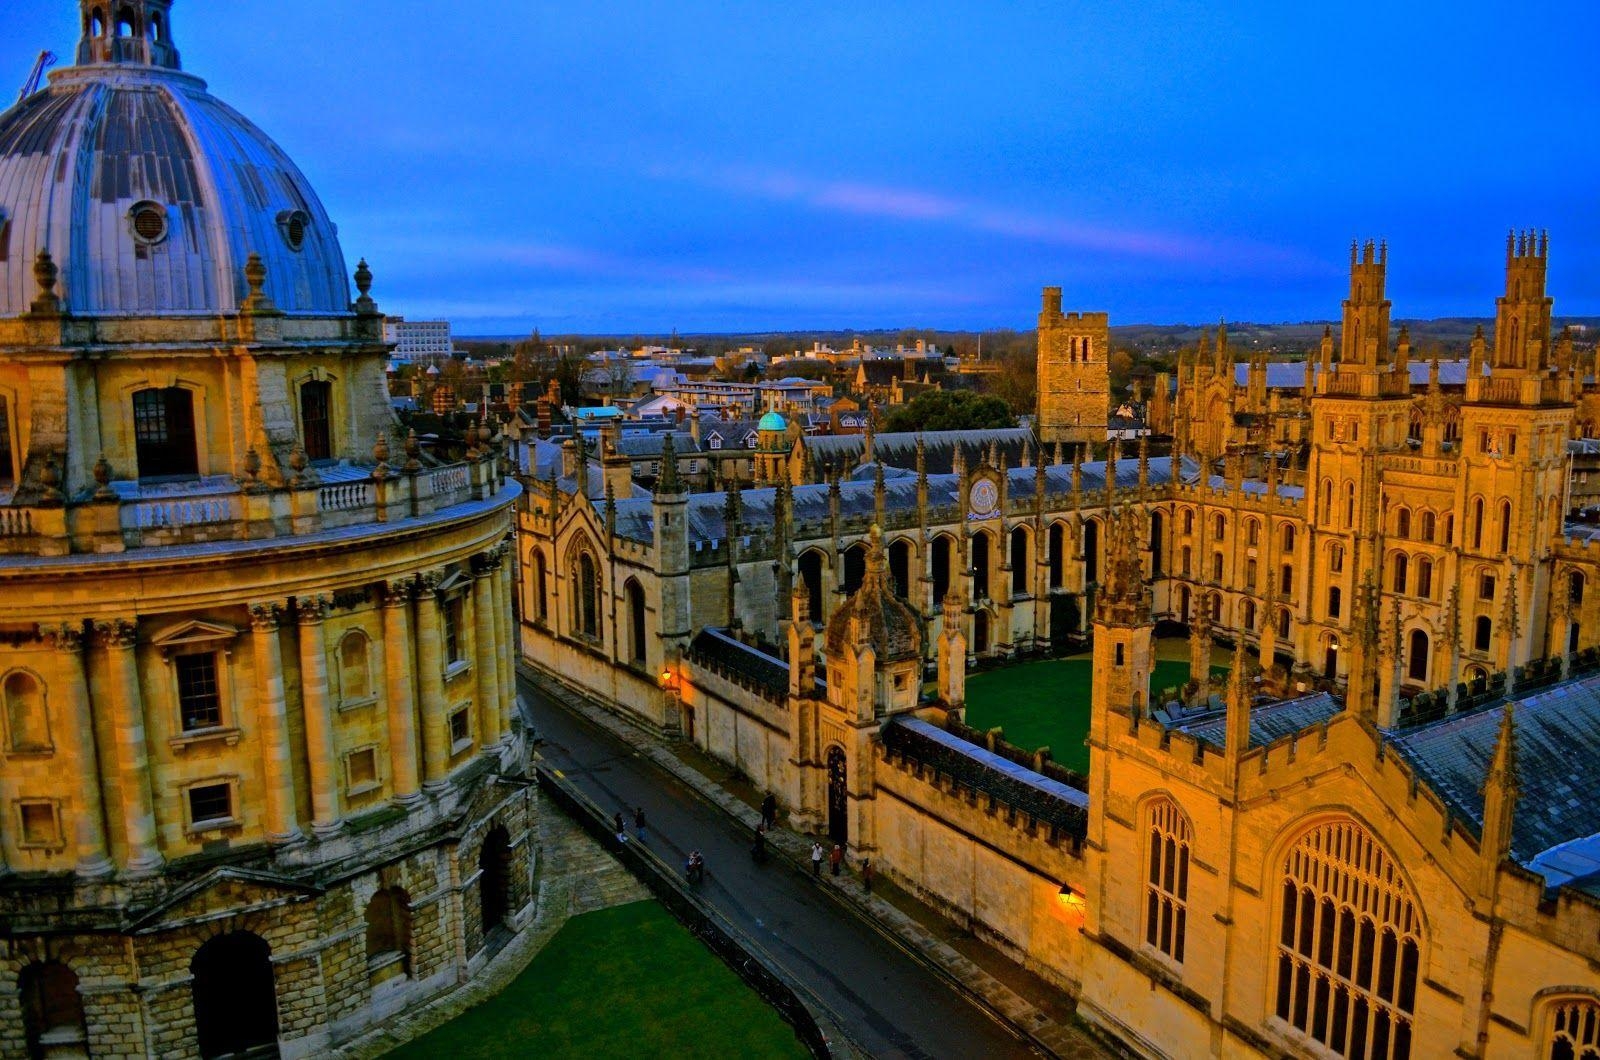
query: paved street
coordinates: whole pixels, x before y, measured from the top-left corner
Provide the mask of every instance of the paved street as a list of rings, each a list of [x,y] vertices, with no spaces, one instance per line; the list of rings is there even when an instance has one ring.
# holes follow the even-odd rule
[[[649,843],[665,860],[680,865],[692,847],[702,850],[709,873],[700,893],[722,914],[757,941],[786,970],[806,984],[861,1047],[878,1057],[1024,1057],[1036,1055],[1010,1032],[955,991],[930,970],[820,892],[805,875],[774,859],[759,868],[750,859],[748,837],[717,809],[643,759],[611,733],[595,729],[523,681],[521,691],[532,710],[532,723],[544,742],[540,750],[547,763],[560,769],[606,812],[625,809],[631,833],[632,808],[643,804],[649,821]]]

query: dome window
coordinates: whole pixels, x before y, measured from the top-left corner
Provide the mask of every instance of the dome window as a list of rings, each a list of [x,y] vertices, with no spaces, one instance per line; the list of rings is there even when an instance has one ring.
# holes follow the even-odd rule
[[[278,214],[278,222],[281,234],[289,247],[295,251],[301,250],[305,241],[310,221],[309,217],[303,210],[286,210]]]
[[[130,211],[129,216],[134,236],[141,244],[152,245],[162,242],[168,236],[168,223],[165,209],[159,204],[147,200],[135,204]]]

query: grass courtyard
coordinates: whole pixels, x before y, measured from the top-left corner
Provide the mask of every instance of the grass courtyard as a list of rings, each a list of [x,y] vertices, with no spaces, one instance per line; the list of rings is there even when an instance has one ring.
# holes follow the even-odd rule
[[[807,1057],[789,1025],[655,901],[642,901],[579,915],[566,924],[513,982],[496,997],[389,1055],[400,1060],[504,1058],[514,1057],[701,1056]]]
[[[1088,754],[1085,742],[1088,732],[1093,662],[1089,654],[1067,658],[1025,663],[971,675],[966,685],[966,724],[980,730],[1001,726],[1008,742],[1030,750],[1048,746],[1055,762],[1081,773],[1088,771]],[[1185,684],[1190,679],[1186,640],[1160,641],[1151,682],[1152,698],[1164,690]],[[1212,675],[1226,673],[1226,666],[1211,665]]]

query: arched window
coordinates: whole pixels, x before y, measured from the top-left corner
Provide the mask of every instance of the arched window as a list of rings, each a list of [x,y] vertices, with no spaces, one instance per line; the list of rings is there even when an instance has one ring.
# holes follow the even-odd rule
[[[1291,616],[1289,610],[1285,608],[1278,611],[1278,637],[1286,639],[1290,636],[1291,628]]]
[[[1408,558],[1405,553],[1396,553],[1393,558],[1392,571],[1392,590],[1398,594],[1405,594],[1407,590]]]
[[[1192,550],[1190,546],[1185,545],[1181,550],[1180,575],[1184,577],[1189,577],[1191,573],[1192,561]]]
[[[301,385],[299,397],[303,446],[307,456],[314,461],[332,458],[330,403],[331,405],[331,383],[312,380]]]
[[[1444,538],[1443,543],[1447,545],[1453,544],[1454,515],[1451,513],[1445,515],[1444,530]]]
[[[1051,524],[1049,532],[1049,588],[1060,589],[1064,584],[1066,534],[1064,523],[1056,522]]]
[[[600,584],[597,564],[592,554],[584,549],[579,554],[574,575],[573,600],[573,620],[575,631],[584,636],[594,638],[599,637]]]
[[[1247,598],[1243,601],[1242,620],[1243,628],[1247,631],[1254,631],[1256,624],[1256,606],[1255,601]]]
[[[1029,565],[1028,531],[1023,527],[1018,526],[1012,530],[1010,538],[1011,592],[1015,594],[1026,594],[1029,589]]]
[[[119,11],[116,21],[116,37],[131,37],[139,36],[135,12],[130,8],[125,7]]]
[[[1258,546],[1260,537],[1260,523],[1254,519],[1247,521],[1246,528],[1247,544],[1250,546]]]
[[[1319,509],[1325,524],[1332,521],[1332,506],[1333,484],[1331,478],[1324,478],[1321,484]]]
[[[15,461],[12,454],[11,427],[11,420],[7,398],[0,394],[0,486],[11,486],[15,484],[16,474]]]
[[[1500,551],[1503,555],[1509,553],[1510,543],[1512,508],[1510,501],[1502,501],[1499,508],[1500,522]]]
[[[1084,584],[1096,584],[1098,580],[1099,546],[1099,523],[1092,519],[1083,523]]]
[[[1361,826],[1352,820],[1337,820],[1312,829],[1292,846],[1284,859],[1277,950],[1276,1016],[1338,1055],[1409,1059],[1412,1045],[1412,1021],[1419,975],[1422,917],[1391,855]]]
[[[270,946],[265,940],[249,932],[237,931],[213,937],[200,946],[190,964],[195,1032],[200,1057],[253,1054],[260,1055],[269,1047],[275,1052],[279,1028],[275,978]]]
[[[647,657],[646,622],[646,610],[644,590],[637,580],[629,578],[624,587],[627,613],[629,624],[629,661],[636,666],[644,666]]]
[[[1147,811],[1148,850],[1146,868],[1145,942],[1151,948],[1178,963],[1184,960],[1186,936],[1187,891],[1191,837],[1188,821],[1172,801],[1162,798],[1152,802]]]
[[[1341,573],[1344,568],[1344,547],[1340,544],[1334,543],[1329,545],[1328,554],[1328,569],[1330,573]]]
[[[1219,582],[1223,579],[1224,563],[1224,554],[1219,551],[1213,554],[1212,575],[1213,581]]]
[[[378,890],[367,906],[365,912],[366,934],[366,956],[369,980],[372,985],[410,973],[411,927],[410,903],[407,893],[397,886]]]
[[[1482,545],[1482,537],[1484,514],[1484,504],[1482,498],[1473,500],[1472,515],[1472,549],[1480,549]]]
[[[1549,1060],[1600,1060],[1600,1004],[1589,997],[1562,999],[1549,1008],[1547,1043],[1541,1054]]]
[[[1286,595],[1292,593],[1293,579],[1293,569],[1292,565],[1287,563],[1282,565],[1280,573],[1280,593]]]
[[[29,1057],[88,1056],[86,1024],[77,975],[66,965],[58,961],[31,963],[21,970],[18,980],[25,1037]]]
[[[1185,509],[1183,513],[1183,525],[1185,534],[1193,534],[1194,530],[1194,513],[1193,509]]]
[[[1281,548],[1284,553],[1292,553],[1296,544],[1296,533],[1294,525],[1286,522],[1282,527],[1281,538]]]
[[[1573,570],[1568,573],[1567,582],[1568,601],[1575,606],[1580,606],[1583,600],[1585,585],[1585,577],[1581,571]]]
[[[53,747],[43,685],[35,676],[22,671],[13,671],[0,684],[0,697],[4,700],[7,747],[13,753],[32,753],[49,752]]]
[[[991,535],[986,531],[979,531],[971,540],[970,560],[972,575],[973,596],[975,600],[987,599],[990,595]]]
[[[1423,540],[1430,541],[1434,539],[1436,531],[1436,518],[1434,513],[1430,511],[1424,511],[1420,518],[1420,532],[1419,537]]]
[[[1190,621],[1191,609],[1191,589],[1186,585],[1180,587],[1179,596],[1180,605],[1179,609],[1180,619],[1185,622]]]
[[[1342,600],[1340,586],[1330,586],[1328,590],[1327,607],[1327,617],[1331,619],[1340,617]]]
[[[1419,557],[1416,566],[1415,593],[1418,597],[1432,598],[1432,583],[1433,563],[1428,557]]]
[[[339,658],[340,692],[344,703],[365,700],[373,695],[370,661],[370,641],[363,631],[352,630],[341,639],[338,652]]]
[[[1220,543],[1224,541],[1226,536],[1226,519],[1221,513],[1214,515],[1213,522],[1213,535],[1215,543]]]
[[[502,825],[496,824],[486,834],[479,852],[478,864],[479,870],[478,890],[481,929],[486,943],[491,932],[505,924],[511,912],[511,851],[508,832]]]
[[[139,478],[146,479],[194,476],[198,474],[198,457],[195,433],[193,395],[179,386],[136,391],[132,397],[136,461]]]
[[[1408,676],[1411,680],[1426,684],[1428,680],[1430,640],[1425,631],[1418,629],[1410,633],[1407,666]]]
[[[1344,518],[1343,525],[1348,528],[1355,524],[1355,483],[1346,481],[1344,488]]]
[[[1164,573],[1163,555],[1164,551],[1164,528],[1165,520],[1163,514],[1159,511],[1151,514],[1149,526],[1149,541],[1152,575],[1158,577]]]
[[[534,575],[534,619],[540,623],[548,622],[548,604],[549,598],[547,566],[542,550],[534,550],[532,564]]]
[[[1492,641],[1492,620],[1487,616],[1479,616],[1475,619],[1474,628],[1474,649],[1481,652],[1486,652],[1491,649]]]
[[[953,578],[952,539],[947,535],[939,535],[934,539],[931,559],[934,596],[936,602],[942,602],[950,590]],[[814,610],[812,619],[820,621],[820,614]]]
[[[1403,539],[1410,537],[1411,529],[1411,511],[1405,507],[1400,507],[1397,511],[1395,518],[1395,528],[1396,536]]]

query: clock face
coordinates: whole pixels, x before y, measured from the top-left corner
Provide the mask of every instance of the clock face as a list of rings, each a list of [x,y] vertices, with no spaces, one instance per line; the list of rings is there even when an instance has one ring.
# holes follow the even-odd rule
[[[992,480],[984,478],[972,483],[969,494],[969,504],[972,513],[976,515],[986,515],[994,511],[997,505],[998,497],[996,486]]]

